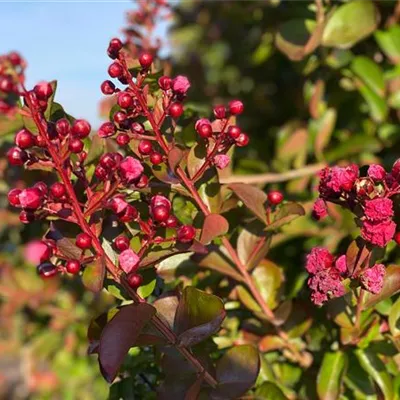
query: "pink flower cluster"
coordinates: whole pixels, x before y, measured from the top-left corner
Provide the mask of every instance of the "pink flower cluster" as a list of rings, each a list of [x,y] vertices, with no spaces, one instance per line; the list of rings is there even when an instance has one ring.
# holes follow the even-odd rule
[[[308,282],[308,285],[312,291],[311,298],[315,305],[321,305],[330,298],[343,296],[345,292],[342,281],[347,272],[346,259],[345,255],[340,256],[335,261],[333,256],[326,248],[320,247],[314,247],[307,256],[306,268],[310,275]]]
[[[363,271],[360,277],[361,284],[366,290],[374,294],[378,294],[382,290],[385,273],[385,268],[383,264],[375,264],[375,265]]]

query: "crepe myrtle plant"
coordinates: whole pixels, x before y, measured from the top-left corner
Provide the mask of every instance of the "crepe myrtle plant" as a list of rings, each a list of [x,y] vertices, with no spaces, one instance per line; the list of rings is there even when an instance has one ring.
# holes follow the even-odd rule
[[[289,310],[286,303],[272,303],[260,283],[267,270],[256,269],[267,253],[272,232],[305,212],[300,205],[284,201],[283,195],[277,191],[264,192],[245,183],[221,184],[221,172],[229,168],[234,148],[249,144],[249,135],[241,130],[235,119],[244,111],[243,102],[235,99],[226,104],[214,105],[212,118],[192,118],[194,111],[184,105],[190,87],[190,80],[184,76],[168,77],[156,71],[154,54],[144,51],[135,59],[118,38],[111,39],[107,52],[112,61],[108,69],[109,78],[100,84],[101,92],[112,99],[110,119],[93,132],[90,123],[84,119],[73,119],[55,100],[56,82],[40,82],[31,89],[26,88],[22,77],[13,88],[21,99],[19,111],[25,126],[15,134],[15,145],[6,152],[10,165],[55,172],[57,179],[50,184],[40,181],[29,187],[11,189],[7,195],[10,205],[20,210],[20,221],[26,225],[39,220],[49,220],[49,229],[42,239],[35,242],[38,272],[45,280],[60,275],[78,275],[87,289],[96,292],[104,289],[122,301],[121,305],[94,320],[88,329],[89,353],[98,355],[101,373],[110,382],[123,377],[118,373],[130,347],[152,345],[161,356],[165,379],[159,390],[162,396],[176,379],[168,364],[174,363],[184,378],[184,384],[180,384],[178,397],[196,398],[201,391],[214,398],[236,398],[252,389],[259,373],[260,360],[257,348],[249,340],[218,353],[217,361],[209,356],[210,337],[220,330],[227,313],[222,300],[214,294],[192,287],[179,285],[169,291],[159,272],[161,263],[186,253],[200,266],[218,271],[231,289],[233,298],[256,304],[248,307],[262,323],[270,326],[282,340],[290,358],[301,365],[310,365],[310,356],[292,344],[282,326]],[[251,213],[242,223],[253,229],[243,231],[237,240],[224,213],[248,207]],[[216,256],[226,258],[225,266],[212,259]]]

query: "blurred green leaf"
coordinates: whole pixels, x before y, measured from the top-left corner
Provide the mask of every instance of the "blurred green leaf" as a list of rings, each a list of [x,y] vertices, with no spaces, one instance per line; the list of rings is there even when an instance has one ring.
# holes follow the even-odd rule
[[[324,356],[319,372],[317,380],[317,389],[320,400],[334,400],[339,398],[343,378],[347,362],[346,354],[340,351],[334,353],[326,352]]]

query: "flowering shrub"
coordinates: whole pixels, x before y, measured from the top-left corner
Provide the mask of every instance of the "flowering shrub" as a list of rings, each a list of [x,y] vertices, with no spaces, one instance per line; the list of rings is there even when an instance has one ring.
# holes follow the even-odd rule
[[[355,164],[341,160],[337,166],[326,167],[327,161],[338,160],[324,156],[331,136],[347,137],[344,132],[334,132],[337,111],[326,106],[320,83],[313,84],[310,108],[310,140],[302,122],[293,124],[280,136],[276,166],[279,172],[294,165],[293,171],[244,177],[231,174],[235,164],[235,153],[258,147],[251,144],[258,136],[243,128],[246,115],[255,111],[234,97],[214,102],[208,113],[190,100],[198,96],[196,79],[181,73],[169,77],[169,66],[157,59],[158,46],[147,34],[127,28],[127,40],[111,39],[107,52],[112,61],[108,69],[109,78],[99,85],[106,99],[102,107],[110,116],[95,132],[87,120],[72,118],[56,100],[56,82],[41,82],[31,90],[24,87],[23,68],[7,61],[7,74],[18,77],[12,86],[15,99],[6,117],[13,123],[14,145],[6,153],[10,164],[39,174],[8,191],[8,200],[30,232],[46,230],[25,248],[25,261],[37,264],[37,272],[43,279],[39,287],[61,290],[57,284],[76,285],[83,293],[67,296],[69,308],[79,304],[69,298],[92,294],[96,309],[90,300],[82,309],[79,322],[84,323],[88,314],[99,314],[88,326],[88,352],[98,359],[101,373],[111,385],[110,398],[153,398],[156,390],[160,398],[270,398],[274,399],[397,398],[399,377],[397,363],[399,300],[399,270],[392,252],[398,239],[397,229],[398,163],[386,171],[376,158],[354,155]],[[164,9],[164,1],[140,2],[140,9],[130,14],[130,22],[153,26],[155,14]],[[284,43],[286,29],[278,28],[276,47],[293,61],[308,56],[316,47],[293,48]],[[305,199],[311,175],[319,169],[318,200],[301,205],[288,199]],[[268,187],[267,193],[249,183],[279,182],[293,179],[283,191]],[[51,328],[66,329],[67,323],[50,312]],[[322,2],[317,1],[313,9],[322,34]],[[310,149],[315,152],[318,164],[303,166]],[[36,295],[26,303],[31,313],[39,301]],[[25,288],[15,285],[17,289],[7,292],[10,300]],[[372,9],[366,1],[367,22],[375,26],[375,19],[367,18]],[[336,57],[339,50],[334,48],[322,57]],[[323,12],[342,13],[344,6]],[[79,333],[66,335],[66,344]],[[313,247],[305,257],[302,247]],[[75,321],[76,316],[67,314],[64,319]],[[347,233],[355,238],[348,247]],[[7,275],[17,279],[7,265]],[[327,42],[317,38],[318,45],[325,46]],[[372,119],[378,116],[371,105]],[[300,235],[308,244],[295,240]],[[0,95],[9,101],[7,92]]]

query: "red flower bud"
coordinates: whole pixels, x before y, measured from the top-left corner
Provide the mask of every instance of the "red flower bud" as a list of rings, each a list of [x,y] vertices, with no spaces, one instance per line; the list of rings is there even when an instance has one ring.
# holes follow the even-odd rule
[[[158,81],[159,87],[163,90],[169,90],[171,87],[171,79],[169,77],[165,76],[161,76]]]
[[[63,119],[58,120],[55,125],[56,132],[57,132],[59,136],[63,137],[67,136],[70,132],[71,128],[69,121],[65,118],[61,118]]]
[[[272,205],[276,205],[280,204],[283,200],[284,198],[283,194],[279,191],[270,191],[268,194],[268,200]]]
[[[213,110],[214,114],[217,119],[224,119],[226,115],[226,111],[225,106],[221,105],[216,105]]]
[[[105,80],[101,85],[101,90],[104,95],[110,95],[114,94],[115,90],[115,86],[114,83],[109,80]]]
[[[130,247],[130,243],[129,238],[123,235],[119,235],[114,241],[115,248],[119,251],[123,251],[128,249]]]
[[[111,122],[106,122],[102,124],[99,129],[98,132],[99,137],[103,138],[107,138],[112,136],[116,133],[116,129],[115,125]]]
[[[75,275],[79,273],[80,271],[81,265],[79,261],[75,259],[73,259],[67,261],[65,266],[68,273],[74,274]]]
[[[9,191],[7,196],[10,204],[11,205],[15,207],[19,207],[20,205],[19,194],[20,196],[21,191],[20,189],[14,188]]]
[[[139,288],[142,284],[143,283],[143,279],[141,275],[133,273],[128,275],[128,282],[131,288],[135,289]]]
[[[234,100],[229,103],[229,110],[232,115],[238,115],[242,113],[244,109],[244,106],[242,102],[238,100]]]
[[[53,197],[57,199],[59,199],[63,197],[66,193],[66,188],[64,184],[60,182],[55,182],[50,188],[50,192]]]
[[[16,135],[15,140],[15,144],[22,149],[27,149],[35,145],[35,137],[31,132],[26,129],[21,129]]]
[[[88,136],[90,134],[91,130],[91,126],[88,121],[82,119],[78,119],[73,123],[71,131],[72,131],[72,134],[80,138],[84,138]]]
[[[24,164],[27,161],[28,157],[26,152],[17,147],[12,147],[7,153],[7,157],[10,164],[14,166],[20,166]]]
[[[36,95],[37,99],[46,101],[50,98],[53,93],[53,90],[51,85],[47,82],[41,82],[35,86],[34,89],[33,89]]]
[[[182,243],[188,243],[192,242],[196,235],[196,231],[194,227],[190,225],[183,225],[178,229],[177,234],[177,240]]]
[[[109,75],[113,78],[117,78],[122,77],[123,73],[123,69],[119,62],[114,62],[109,66],[108,71]]]
[[[90,248],[92,245],[92,240],[90,236],[86,233],[83,232],[83,233],[78,234],[76,238],[76,246],[83,250],[86,249]]]
[[[58,272],[57,267],[53,264],[49,262],[46,262],[41,264],[37,267],[37,271],[40,276],[45,279],[54,277]]]
[[[175,102],[170,105],[168,112],[171,117],[175,119],[179,118],[183,113],[184,109],[182,104],[178,102]]]
[[[133,206],[129,204],[128,205],[125,210],[122,213],[118,214],[118,217],[120,221],[126,223],[131,222],[137,218],[138,217],[138,213],[137,209]]]
[[[148,140],[144,139],[146,140],[141,140],[139,143],[138,150],[141,155],[149,155],[152,151],[152,144],[150,140]]]
[[[141,54],[139,58],[139,62],[142,67],[142,68],[147,69],[150,67],[153,61],[153,57],[149,52],[145,52]]]
[[[23,190],[19,195],[19,200],[22,207],[22,208],[26,209],[35,210],[39,208],[42,204],[42,195],[41,191],[37,188],[32,187],[34,188],[28,188]]]

